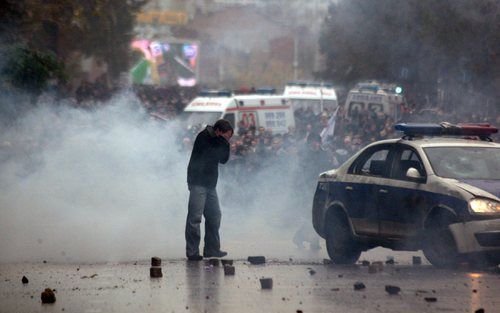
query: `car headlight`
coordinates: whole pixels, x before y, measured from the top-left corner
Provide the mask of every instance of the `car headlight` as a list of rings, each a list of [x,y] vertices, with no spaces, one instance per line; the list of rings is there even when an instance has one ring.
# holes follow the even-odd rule
[[[471,210],[475,213],[483,214],[494,213],[500,213],[500,203],[494,200],[490,200],[486,199],[476,198],[477,199],[472,199],[469,203]]]

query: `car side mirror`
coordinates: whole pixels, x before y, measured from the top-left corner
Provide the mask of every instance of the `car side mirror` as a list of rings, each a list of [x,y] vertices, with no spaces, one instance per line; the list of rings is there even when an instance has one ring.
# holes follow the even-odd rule
[[[419,181],[419,182],[424,180],[424,177],[420,175],[419,171],[415,168],[411,167],[407,170],[406,175],[406,177],[414,181]]]

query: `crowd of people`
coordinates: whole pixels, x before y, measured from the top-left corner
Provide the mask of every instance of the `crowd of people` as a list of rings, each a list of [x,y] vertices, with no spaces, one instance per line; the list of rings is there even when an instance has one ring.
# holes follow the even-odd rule
[[[231,141],[231,158],[229,162],[229,166],[237,177],[244,177],[271,164],[275,165],[283,162],[287,162],[291,159],[298,160],[305,170],[315,178],[318,173],[337,167],[360,149],[370,143],[376,141],[401,136],[394,129],[394,124],[398,122],[437,122],[446,121],[454,123],[463,122],[475,123],[488,122],[494,125],[500,125],[500,115],[489,116],[476,113],[469,116],[460,116],[455,112],[446,112],[442,109],[434,107],[428,109],[418,108],[414,106],[410,109],[402,112],[400,119],[396,121],[394,117],[381,112],[376,113],[372,111],[365,110],[352,113],[348,116],[344,108],[340,106],[336,116],[334,135],[325,139],[319,136],[327,126],[333,111],[315,112],[310,108],[300,108],[294,112],[295,122],[295,127],[290,127],[286,134],[275,134],[262,127],[240,127]],[[193,88],[158,88],[150,86],[140,86],[135,89],[138,97],[147,111],[153,116],[168,120],[175,118],[195,95],[197,91]],[[195,137],[200,128],[193,127],[185,130],[180,139],[181,150],[190,151]]]

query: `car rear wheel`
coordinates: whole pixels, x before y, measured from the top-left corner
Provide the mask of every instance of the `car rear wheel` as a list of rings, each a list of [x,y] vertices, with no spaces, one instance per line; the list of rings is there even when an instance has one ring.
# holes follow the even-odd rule
[[[361,249],[359,243],[357,243],[352,234],[346,218],[336,215],[328,220],[326,234],[326,244],[328,255],[333,262],[337,264],[353,264],[358,260],[361,253]]]
[[[427,224],[425,231],[425,240],[423,250],[424,254],[431,264],[437,267],[455,267],[459,262],[459,256],[454,238],[449,228],[450,224],[454,223],[454,218],[447,215],[436,215]]]

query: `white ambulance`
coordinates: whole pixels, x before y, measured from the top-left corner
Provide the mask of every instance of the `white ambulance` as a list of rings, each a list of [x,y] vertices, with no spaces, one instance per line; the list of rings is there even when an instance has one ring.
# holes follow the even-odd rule
[[[331,84],[312,82],[292,82],[286,84],[283,95],[289,99],[292,105],[294,111],[300,108],[304,109],[311,108],[315,114],[317,114],[324,111],[325,109],[332,112],[337,108],[338,104],[337,95],[335,89]]]
[[[257,128],[262,127],[270,131],[274,134],[282,134],[288,132],[289,128],[295,126],[293,111],[289,101],[286,97],[279,95],[258,94],[240,95],[234,95],[230,92],[224,92],[214,91],[212,92],[203,92],[196,98],[189,103],[184,110],[184,114],[188,128],[198,126],[203,126],[208,124],[212,124],[217,120],[223,118],[229,121],[233,126],[236,134],[238,132],[240,125],[246,128],[253,126]]]
[[[368,81],[370,82],[358,83],[355,88],[351,89],[348,94],[346,99],[345,108],[348,117],[352,117],[357,112],[361,112],[367,110],[377,113],[381,112],[393,117],[396,121],[401,115],[401,106],[405,104],[405,100],[402,92],[402,88],[395,84],[387,84],[374,81]]]

